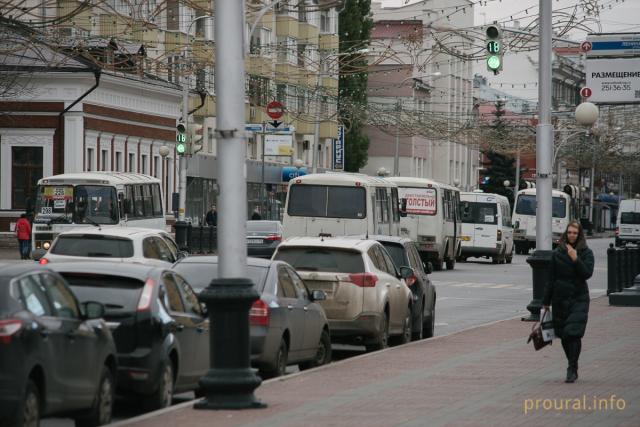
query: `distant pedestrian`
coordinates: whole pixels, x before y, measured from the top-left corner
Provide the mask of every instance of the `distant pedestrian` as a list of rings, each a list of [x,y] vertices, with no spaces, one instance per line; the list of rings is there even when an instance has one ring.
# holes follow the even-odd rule
[[[259,211],[259,208],[256,207],[251,217],[251,220],[261,220],[262,218],[262,217]]]
[[[217,226],[217,215],[216,206],[212,205],[210,210],[207,212],[205,221],[207,225],[211,227],[216,226]]]
[[[568,368],[565,382],[572,383],[578,378],[578,361],[581,350],[581,340],[584,335],[587,323],[590,300],[587,280],[592,276],[594,268],[594,256],[592,250],[588,248],[583,228],[579,222],[574,220],[570,222],[562,236],[557,248],[552,252],[551,277],[544,290],[543,304],[546,310],[551,304],[555,336],[561,339],[562,345],[568,361]]]
[[[30,249],[31,230],[31,226],[27,217],[26,213],[22,213],[20,219],[16,222],[15,229],[16,235],[19,242],[19,249],[22,260],[29,259]]]

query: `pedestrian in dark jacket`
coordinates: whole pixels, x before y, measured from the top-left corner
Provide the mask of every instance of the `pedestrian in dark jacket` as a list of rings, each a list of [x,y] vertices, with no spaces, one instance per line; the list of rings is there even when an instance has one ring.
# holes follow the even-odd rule
[[[582,226],[578,221],[571,221],[561,238],[557,248],[552,252],[551,277],[544,290],[543,304],[546,310],[551,304],[555,336],[561,339],[562,345],[568,361],[566,382],[573,383],[578,377],[578,360],[581,350],[581,340],[584,335],[586,327],[590,300],[588,287],[586,281],[592,276],[594,268],[594,254],[588,247]]]
[[[206,219],[205,219],[208,226],[213,227],[213,226],[217,226],[217,213],[215,205],[212,205],[210,210],[208,211],[206,215]]]
[[[22,260],[29,259],[30,248],[31,230],[31,226],[28,219],[26,214],[21,214],[20,219],[16,223],[15,228],[16,236],[19,242],[19,249]]]

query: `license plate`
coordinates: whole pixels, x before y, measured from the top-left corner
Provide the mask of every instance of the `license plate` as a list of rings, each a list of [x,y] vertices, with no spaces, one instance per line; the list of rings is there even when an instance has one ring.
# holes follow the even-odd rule
[[[263,242],[263,240],[261,239],[247,239],[247,244],[262,244]]]

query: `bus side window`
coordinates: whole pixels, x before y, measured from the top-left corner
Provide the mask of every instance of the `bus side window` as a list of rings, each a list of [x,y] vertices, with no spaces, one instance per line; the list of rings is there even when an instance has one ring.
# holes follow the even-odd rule
[[[398,192],[397,188],[392,188],[391,191],[392,210],[393,216],[393,222],[395,222],[396,223],[400,221],[399,202],[398,196]]]
[[[152,192],[153,212],[153,217],[163,217],[163,212],[161,200],[160,187],[158,184],[152,184],[151,187]]]
[[[142,189],[142,185],[135,185],[134,190],[135,205],[134,206],[135,217],[141,218],[145,216],[143,196]]]

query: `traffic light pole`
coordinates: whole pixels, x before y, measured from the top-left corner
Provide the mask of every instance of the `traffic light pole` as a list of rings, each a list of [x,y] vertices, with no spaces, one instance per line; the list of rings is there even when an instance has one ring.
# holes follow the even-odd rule
[[[178,247],[182,250],[188,249],[186,236],[187,226],[185,219],[186,195],[187,169],[187,160],[186,153],[178,156],[178,171],[179,175],[178,186],[178,192],[179,196],[178,203],[178,217],[175,226],[175,237]],[[185,48],[184,55],[184,62],[182,82],[183,95],[182,106],[182,122],[186,129],[188,129],[188,77],[186,70],[187,51]],[[188,136],[188,130],[186,135]]]

